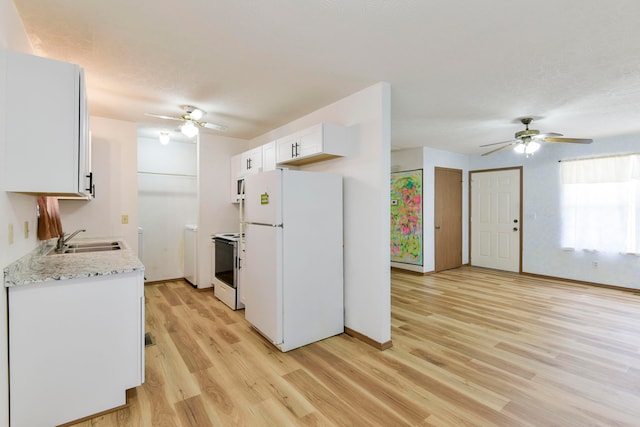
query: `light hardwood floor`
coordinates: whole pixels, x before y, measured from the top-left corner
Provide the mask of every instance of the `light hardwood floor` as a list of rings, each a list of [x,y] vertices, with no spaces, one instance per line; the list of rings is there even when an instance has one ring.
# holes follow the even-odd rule
[[[640,426],[640,294],[466,267],[424,277],[392,272],[392,348],[382,352],[344,334],[283,354],[271,346],[246,323],[242,311],[234,312],[215,299],[212,292],[196,291],[184,282],[168,282],[146,286],[147,328],[157,343],[146,348],[146,384],[131,392],[128,408],[80,423],[75,426],[345,426]]]

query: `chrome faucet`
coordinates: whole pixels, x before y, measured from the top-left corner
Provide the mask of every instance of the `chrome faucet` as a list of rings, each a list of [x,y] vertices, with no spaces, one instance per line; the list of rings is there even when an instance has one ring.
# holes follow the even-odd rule
[[[63,232],[59,237],[57,241],[56,248],[56,252],[63,252],[65,248],[65,244],[74,237],[81,232],[85,232],[87,230],[85,229],[80,229],[75,231],[70,235],[69,235]]]

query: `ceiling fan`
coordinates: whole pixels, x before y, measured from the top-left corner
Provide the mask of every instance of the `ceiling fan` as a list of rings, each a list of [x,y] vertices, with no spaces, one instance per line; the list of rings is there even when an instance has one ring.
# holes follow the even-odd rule
[[[188,137],[192,137],[198,134],[198,127],[206,128],[221,131],[225,131],[228,127],[218,124],[205,122],[200,120],[206,113],[205,111],[190,105],[181,105],[180,107],[185,113],[178,117],[167,116],[149,113],[145,113],[147,116],[170,120],[182,121],[183,123],[180,127],[181,132]]]
[[[526,129],[515,133],[515,139],[491,144],[481,145],[481,147],[485,147],[502,144],[507,144],[482,154],[484,156],[509,148],[513,146],[516,152],[525,154],[527,157],[532,154],[540,148],[540,142],[563,143],[572,143],[589,144],[594,141],[591,139],[571,138],[561,137],[564,135],[557,133],[541,133],[537,130],[529,129],[529,125],[534,118],[527,117],[519,119]]]

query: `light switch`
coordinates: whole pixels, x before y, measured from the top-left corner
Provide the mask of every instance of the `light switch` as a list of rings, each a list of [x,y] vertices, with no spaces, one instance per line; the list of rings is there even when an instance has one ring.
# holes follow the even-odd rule
[[[29,238],[29,221],[24,221],[24,238],[27,239]]]
[[[125,214],[124,216],[123,214],[121,220],[122,224],[128,224],[128,215]]]
[[[14,243],[14,228],[13,224],[9,224],[8,227],[8,244],[11,245]]]

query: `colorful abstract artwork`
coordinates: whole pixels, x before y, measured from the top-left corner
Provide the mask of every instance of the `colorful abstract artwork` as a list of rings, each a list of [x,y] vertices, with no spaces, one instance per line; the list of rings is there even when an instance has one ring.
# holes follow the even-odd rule
[[[391,261],[410,264],[423,265],[422,223],[423,205],[422,201],[423,185],[423,171],[421,169],[391,173],[391,180]]]

